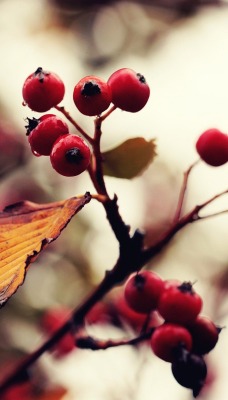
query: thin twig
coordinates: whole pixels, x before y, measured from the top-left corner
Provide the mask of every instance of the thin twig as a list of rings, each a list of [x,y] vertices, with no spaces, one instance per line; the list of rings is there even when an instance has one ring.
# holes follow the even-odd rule
[[[176,223],[172,224],[168,230],[164,232],[155,244],[143,251],[142,258],[144,264],[159,253],[162,249],[174,236],[178,232],[184,227],[189,224],[197,221],[203,219],[212,217],[227,212],[226,210],[203,217],[199,217],[199,212],[209,204],[216,200],[218,198],[228,193],[228,190],[226,190],[221,192],[209,199],[203,203],[194,207],[191,211],[178,220]]]
[[[137,337],[132,339],[110,340],[106,340],[96,339],[90,336],[80,337],[76,338],[75,342],[76,346],[82,349],[90,349],[95,351],[98,350],[105,350],[109,348],[130,345],[136,345],[139,343],[149,339],[151,336],[155,329],[156,328],[150,328],[150,330],[145,333],[144,333]]]
[[[185,196],[185,195],[187,188],[189,177],[190,174],[193,168],[194,167],[198,164],[200,160],[198,160],[192,164],[184,173],[183,180],[180,192],[176,210],[173,221],[174,225],[178,221],[181,215],[183,207]]]
[[[114,105],[105,113],[104,113],[99,117],[97,117],[101,120],[99,121],[103,121],[118,107]]]
[[[72,124],[77,130],[91,145],[93,144],[93,140],[85,131],[71,116],[70,113],[65,110],[65,108],[57,105],[56,107],[55,105],[56,110],[57,110],[63,114],[69,122],[73,123]]]

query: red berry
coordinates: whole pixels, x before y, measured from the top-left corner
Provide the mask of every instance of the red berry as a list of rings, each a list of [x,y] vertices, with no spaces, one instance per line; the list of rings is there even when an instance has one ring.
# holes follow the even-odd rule
[[[212,166],[220,166],[224,164],[228,161],[228,135],[215,128],[207,130],[201,134],[196,143],[196,149],[202,160],[208,164]]]
[[[73,95],[73,99],[76,106],[81,113],[88,116],[95,116],[100,114],[108,108],[112,100],[111,91],[109,87],[105,81],[98,77],[90,75],[92,76],[87,76],[83,78],[78,82],[74,88]]]
[[[191,282],[185,282],[180,285],[178,283],[170,285],[164,289],[159,299],[158,306],[158,310],[162,317],[167,321],[182,324],[186,324],[190,323],[194,321],[201,310],[202,306],[202,300],[200,296],[194,291]]]
[[[199,315],[191,326],[188,328],[191,334],[193,341],[193,346],[192,351],[197,354],[203,355],[209,353],[215,346],[218,340],[219,336],[220,329],[207,317],[205,316]]]
[[[177,382],[182,386],[187,388],[192,389],[193,395],[194,398],[198,396],[200,392],[204,385],[206,379],[207,373],[207,368],[206,364],[204,360],[201,356],[184,351],[182,356],[173,362],[171,367],[172,373]]]
[[[59,104],[62,100],[64,96],[65,92],[65,88],[64,84],[57,74],[48,71],[44,71],[40,66],[36,71],[28,76],[25,81],[23,86],[22,93],[24,101],[33,111],[40,112],[46,112],[51,108]]]
[[[85,319],[86,323],[90,325],[93,324],[108,324],[112,322],[112,316],[110,312],[111,311],[110,308],[109,304],[101,301],[95,304],[86,315]]]
[[[116,310],[117,316],[123,325],[127,325],[132,327],[135,331],[140,332],[146,322],[147,316],[144,314],[139,313],[130,308],[126,301],[125,297],[123,295],[119,295],[115,300],[113,304],[113,308]]]
[[[70,134],[66,134],[58,138],[55,142],[52,148],[50,156],[50,160],[53,168],[60,174],[64,176],[75,176],[80,174],[87,169],[90,162],[90,157],[91,153],[88,145],[80,136]]]
[[[148,313],[157,307],[158,300],[164,286],[163,281],[155,272],[148,271],[144,271],[134,275],[128,280],[126,284],[124,293],[126,301],[131,308],[135,311],[141,313]]]
[[[57,138],[68,133],[68,128],[67,124],[58,117],[51,114],[42,116],[39,120],[31,120],[27,119],[32,127],[35,125],[35,121],[37,121],[37,126],[31,129],[28,124],[27,131],[29,135],[28,138],[32,151],[40,155],[46,155],[46,156],[50,155],[53,145]]]
[[[191,335],[185,327],[171,323],[166,323],[156,328],[152,335],[151,340],[151,346],[154,354],[163,360],[168,362],[172,362],[175,360],[175,356],[177,351],[180,346],[190,351],[192,347],[192,340]]]
[[[125,111],[132,112],[137,112],[141,110],[146,104],[149,98],[150,93],[150,89],[143,75],[137,73],[131,69],[127,68],[123,68],[116,71],[109,77],[108,82],[112,92],[112,101],[115,106]]]
[[[70,311],[66,308],[62,307],[60,308],[50,309],[46,311],[42,317],[41,322],[41,326],[44,332],[50,335],[54,333],[66,322],[70,315]],[[56,354],[58,356],[63,356],[69,353],[75,349],[75,341],[73,335],[70,333],[66,333],[62,339],[58,341],[58,343],[52,349]]]

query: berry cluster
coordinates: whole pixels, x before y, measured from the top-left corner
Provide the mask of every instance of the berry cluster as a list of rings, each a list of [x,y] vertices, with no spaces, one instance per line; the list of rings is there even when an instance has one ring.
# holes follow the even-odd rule
[[[130,308],[134,311],[145,315],[156,310],[162,319],[161,324],[154,329],[151,338],[150,342],[153,353],[158,357],[166,362],[170,362],[173,375],[179,384],[192,390],[195,397],[198,395],[205,381],[207,373],[207,368],[203,356],[211,351],[217,343],[220,330],[209,318],[200,314],[203,303],[201,297],[195,291],[191,283],[174,280],[163,281],[157,274],[151,271],[143,271],[130,277],[125,286],[124,293],[125,299]]]
[[[111,75],[107,82],[100,78],[92,75],[82,78],[75,86],[73,92],[73,98],[75,105],[80,112],[87,116],[98,116],[107,109],[112,102],[114,108],[118,108],[130,112],[136,112],[141,110],[145,105],[149,99],[150,91],[145,79],[142,75],[128,68],[122,68]],[[77,135],[71,134],[66,123],[53,114],[46,114],[37,119],[36,118],[28,119],[27,133],[32,152],[37,156],[43,155],[50,156],[50,160],[53,168],[60,174],[66,176],[76,176],[86,170],[90,163],[91,157],[91,151],[86,140]],[[52,72],[46,71],[39,67],[35,72],[27,77],[23,85],[22,94],[24,101],[24,105],[28,105],[32,111],[43,112],[49,111],[52,107],[57,107],[64,97],[65,91],[65,86],[59,76]]]
[[[43,155],[46,156],[50,156],[50,160],[53,168],[60,174],[64,176],[75,176],[81,174],[88,166],[90,162],[91,152],[87,142],[80,136],[69,133],[68,125],[54,114],[47,114],[42,116],[38,119],[34,118],[31,119],[27,118],[28,125],[26,126],[29,144],[34,155],[39,156]]]

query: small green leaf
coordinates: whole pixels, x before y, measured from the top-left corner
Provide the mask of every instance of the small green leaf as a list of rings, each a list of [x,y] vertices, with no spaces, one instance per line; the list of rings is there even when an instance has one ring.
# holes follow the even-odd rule
[[[105,175],[111,176],[119,178],[131,179],[143,172],[149,165],[153,160],[156,154],[155,148],[156,148],[155,142],[154,138],[148,141],[141,137],[135,137],[127,140],[115,148],[103,153],[102,152],[103,162],[103,171]]]

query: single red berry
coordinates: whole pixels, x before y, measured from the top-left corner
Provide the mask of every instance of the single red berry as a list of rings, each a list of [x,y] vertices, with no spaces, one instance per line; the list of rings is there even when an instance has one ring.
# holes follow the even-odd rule
[[[78,82],[74,88],[73,95],[73,99],[76,106],[81,113],[88,116],[95,116],[100,114],[108,108],[110,104],[112,99],[111,92],[110,88],[105,81],[98,77],[91,75],[92,76],[87,76],[83,78]]]
[[[58,75],[52,72],[46,71],[45,72],[40,66],[36,71],[28,76],[25,81],[23,86],[22,93],[24,101],[28,106],[31,110],[38,112],[45,112],[57,105],[61,102],[64,96],[65,92],[65,88],[64,84]]]
[[[47,156],[50,155],[53,145],[57,138],[68,133],[68,125],[58,117],[51,114],[42,116],[40,119],[28,119],[28,124],[27,128],[28,140],[32,150],[34,154],[43,155]]]
[[[19,400],[24,399],[22,400],[27,400],[31,399],[33,394],[35,391],[35,386],[34,388],[31,382],[26,382],[24,383],[16,383],[11,387],[8,388],[6,392],[6,393],[1,396],[1,400]]]
[[[122,294],[118,296],[117,297],[113,303],[113,308],[116,312],[116,315],[119,320],[121,325],[125,326],[129,326],[133,328],[136,332],[140,332],[142,329],[148,317],[144,314],[139,313],[133,310],[127,303],[124,295]]]
[[[144,272],[137,273],[130,277],[125,286],[124,294],[126,301],[131,308],[135,311],[141,313],[147,314],[152,310],[156,309],[159,297],[163,289],[164,284],[162,280],[159,275],[154,272],[150,271],[142,271]]]
[[[196,143],[196,149],[202,160],[208,164],[212,166],[220,166],[224,164],[228,161],[228,135],[215,128],[207,130],[201,134]]]
[[[100,301],[95,304],[86,315],[85,319],[86,323],[90,325],[95,324],[111,324],[112,322],[112,316],[110,311],[110,305],[107,303]]]
[[[177,359],[173,362],[171,367],[172,373],[176,381],[182,386],[191,389],[193,393],[193,397],[197,397],[204,385],[207,375],[207,368],[206,364],[204,360],[201,356],[191,353],[187,351],[184,351],[181,357]]]
[[[156,328],[151,337],[151,347],[155,355],[165,361],[170,362],[174,362],[176,354],[180,346],[190,351],[192,347],[192,340],[190,332],[184,327],[176,324],[170,323],[165,323]]]
[[[169,285],[166,289],[164,289],[159,299],[158,304],[158,310],[162,317],[167,321],[182,324],[186,324],[190,323],[194,321],[201,310],[202,306],[202,300],[200,296],[194,291],[191,282],[185,282],[180,285],[178,283]]]
[[[87,169],[90,162],[90,158],[91,154],[90,149],[87,143],[79,136],[70,134],[66,134],[58,138],[55,142],[52,148],[50,156],[50,160],[53,168],[60,174],[64,176],[75,176],[80,174]]]
[[[137,112],[141,110],[146,104],[149,98],[150,94],[150,89],[143,75],[137,73],[131,69],[127,68],[123,68],[116,71],[109,77],[108,82],[112,92],[112,101],[115,106],[125,111],[132,112]]]
[[[220,328],[215,325],[208,317],[202,315],[198,315],[198,316],[192,325],[191,324],[188,328],[191,334],[193,340],[193,344],[192,351],[197,354],[202,355],[209,353],[215,346],[218,340],[219,336]]]
[[[41,321],[41,327],[46,334],[50,335],[54,334],[65,322],[66,322],[70,315],[70,311],[64,307],[58,308],[53,308],[46,311],[43,315]],[[66,333],[63,337],[51,350],[54,351],[56,356],[60,357],[64,356],[70,352],[75,349],[75,341],[73,335],[70,333]]]

